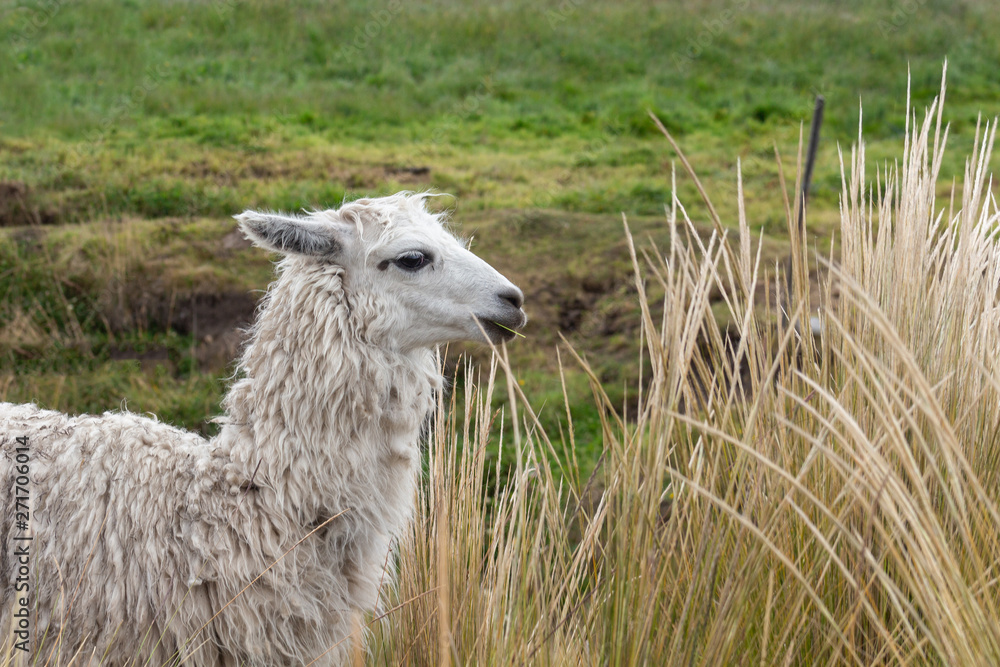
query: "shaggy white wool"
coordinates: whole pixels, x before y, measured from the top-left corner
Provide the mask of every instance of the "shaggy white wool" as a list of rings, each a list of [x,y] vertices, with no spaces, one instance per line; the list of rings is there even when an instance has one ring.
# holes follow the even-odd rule
[[[32,547],[31,588],[33,651],[44,659],[58,645],[64,659],[80,650],[104,657],[104,665],[167,664],[183,659],[185,665],[303,665],[322,655],[317,664],[340,665],[347,657],[355,614],[375,608],[380,587],[391,581],[391,542],[411,518],[420,457],[419,436],[441,384],[433,347],[449,340],[478,339],[481,323],[494,340],[508,335],[490,321],[515,329],[525,323],[519,290],[473,255],[424,209],[424,195],[401,194],[381,199],[361,200],[304,218],[248,212],[239,217],[243,231],[259,245],[286,254],[261,307],[240,364],[241,375],[224,400],[221,433],[211,440],[130,412],[74,417],[28,405],[0,404],[0,479],[2,494],[0,627],[10,628],[16,567],[9,550],[14,534],[15,437],[29,437]],[[413,270],[418,253],[428,262]],[[332,516],[326,527],[302,539]]]

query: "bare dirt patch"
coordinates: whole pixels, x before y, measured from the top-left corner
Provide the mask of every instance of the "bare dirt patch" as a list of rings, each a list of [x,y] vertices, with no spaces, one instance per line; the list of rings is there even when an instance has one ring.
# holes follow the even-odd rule
[[[40,224],[47,225],[59,223],[58,212],[50,208],[40,207],[34,202],[32,190],[28,185],[20,181],[0,181],[0,227],[36,225]]]

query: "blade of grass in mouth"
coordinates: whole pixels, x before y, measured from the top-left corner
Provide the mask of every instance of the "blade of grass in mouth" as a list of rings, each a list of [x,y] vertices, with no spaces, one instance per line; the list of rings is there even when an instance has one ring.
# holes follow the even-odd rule
[[[501,324],[494,321],[490,321],[495,325],[512,333],[516,336],[523,338],[527,337],[525,335]]]

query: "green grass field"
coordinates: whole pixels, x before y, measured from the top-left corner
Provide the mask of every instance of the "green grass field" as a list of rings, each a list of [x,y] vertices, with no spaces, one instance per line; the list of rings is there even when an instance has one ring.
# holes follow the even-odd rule
[[[857,137],[860,100],[871,157],[894,155],[901,141],[908,70],[918,109],[936,93],[943,61],[949,58],[952,146],[970,149],[977,113],[1000,109],[1000,81],[995,75],[1000,19],[987,2],[823,3],[806,9],[794,2],[584,3],[501,3],[482,10],[457,3],[286,3],[248,2],[86,2],[7,3],[0,19],[0,223],[8,227],[1,245],[0,397],[74,411],[129,406],[199,430],[216,408],[235,342],[224,334],[253,310],[250,294],[268,283],[267,257],[239,246],[229,216],[249,206],[282,209],[335,206],[345,197],[426,188],[453,194],[454,221],[481,254],[525,288],[532,323],[511,351],[535,396],[559,398],[552,352],[561,332],[592,361],[616,400],[623,400],[624,363],[637,350],[637,311],[621,297],[631,289],[619,214],[626,212],[642,238],[666,243],[661,213],[670,199],[671,151],[646,114],[652,109],[680,140],[716,199],[725,222],[733,226],[736,158],[742,160],[752,231],[763,234],[770,263],[788,255],[775,147],[791,180],[801,124],[809,121],[815,94],[826,96],[826,118],[809,223],[819,248],[826,248],[835,217],[840,177],[836,149]],[[681,179],[678,193],[699,225],[706,221],[690,180]],[[581,374],[570,369],[571,392],[585,412],[591,401]],[[943,165],[945,180],[961,170],[958,160]]]
[[[526,526],[482,572],[443,569],[433,543],[402,564],[401,599],[441,585],[437,578],[482,576],[485,591],[507,576],[504,600],[526,612],[526,626],[482,644],[457,611],[452,631],[429,619],[443,609],[425,598],[400,627],[430,637],[416,649],[422,662],[441,662],[439,637],[472,662],[510,655],[551,664],[603,655],[615,665],[666,657],[688,664],[728,664],[744,651],[757,664],[793,664],[807,656],[857,664],[905,664],[926,648],[936,664],[974,664],[958,636],[979,632],[983,654],[1000,655],[986,627],[996,620],[996,475],[982,477],[968,499],[985,507],[966,527],[948,477],[996,467],[994,449],[986,442],[970,453],[947,439],[996,432],[995,408],[969,414],[960,404],[997,396],[994,366],[961,391],[952,386],[921,335],[918,314],[890,313],[892,325],[908,327],[897,346],[889,326],[867,327],[856,319],[891,307],[892,279],[866,274],[861,288],[882,290],[875,306],[860,299],[838,306],[846,328],[822,344],[823,366],[796,377],[787,360],[817,353],[808,342],[781,343],[782,319],[763,307],[768,288],[756,291],[759,318],[750,329],[735,302],[753,298],[698,274],[703,257],[685,247],[676,285],[644,268],[646,292],[638,289],[620,214],[625,213],[638,248],[672,253],[667,217],[676,167],[677,196],[703,238],[712,230],[707,207],[648,114],[654,112],[682,146],[710,195],[732,242],[760,238],[762,278],[788,266],[817,306],[816,254],[841,254],[841,147],[848,170],[852,143],[865,133],[869,181],[882,182],[904,153],[907,83],[918,121],[939,90],[947,58],[949,135],[936,186],[939,208],[946,206],[955,180],[960,203],[966,156],[973,154],[977,122],[1000,115],[1000,15],[993,0],[677,2],[503,2],[478,7],[455,2],[351,2],[50,0],[0,3],[0,399],[79,413],[127,408],[210,435],[246,322],[272,273],[271,258],[244,243],[230,216],[245,209],[335,207],[345,198],[425,188],[454,195],[440,200],[475,251],[524,289],[530,324],[509,347],[511,365],[541,429],[523,435],[546,488],[537,498],[520,486],[494,488],[496,442],[483,443],[488,462],[441,461],[432,482],[447,487],[451,472],[485,479],[486,497],[471,500],[484,525],[508,511]],[[803,251],[792,254],[783,195],[792,196],[797,152],[818,93],[827,101]],[[754,388],[773,362],[773,387],[744,402],[704,389],[716,379],[703,364],[724,358],[726,329],[752,346]],[[682,381],[669,374],[683,345],[660,327],[664,294],[673,294],[705,328]],[[676,505],[667,538],[652,530],[629,537],[614,527],[656,522],[621,498],[637,498],[655,515],[665,486],[701,490]],[[650,565],[656,585],[629,590],[611,566],[669,543],[679,557]],[[935,576],[934,552],[958,534],[963,540],[943,596],[921,598],[920,579]],[[778,433],[805,412],[802,438],[791,432],[759,446],[782,472],[742,459],[736,442],[753,432]],[[697,404],[706,433],[725,432],[726,447],[707,455],[697,433],[668,412]],[[859,481],[843,470],[883,455],[898,474],[883,496],[875,479]],[[669,646],[628,628],[626,607],[647,601],[642,622],[678,630]],[[552,562],[519,561],[531,530],[553,531]],[[427,509],[417,530],[446,531],[460,553],[476,522],[449,527]],[[591,517],[587,476],[601,460],[599,485],[623,495]],[[376,657],[391,662],[413,658],[398,638],[379,630]],[[470,345],[449,350],[449,372],[462,390],[461,353],[485,363],[489,350]],[[851,450],[847,412],[874,444]],[[475,419],[487,421],[490,406],[510,408],[519,401],[499,390]],[[747,226],[738,224],[737,159],[743,173]],[[524,575],[547,598],[540,603],[514,584],[514,570]],[[933,544],[914,545],[898,536],[919,523]],[[917,516],[900,489],[928,487]],[[909,462],[905,444],[948,441]],[[640,356],[640,335],[665,340],[659,354]],[[664,414],[637,402],[639,390],[664,397]],[[577,590],[551,590],[542,580],[555,570]],[[906,255],[881,249],[865,259],[906,264]],[[705,311],[689,301],[701,279],[709,292]],[[527,464],[508,455],[500,463],[512,480]],[[844,555],[874,534],[881,551]],[[822,428],[838,432],[836,452],[823,450]],[[931,608],[938,602],[956,623],[954,636]],[[963,349],[939,356],[968,363],[980,353]],[[769,621],[808,616],[807,631]],[[859,370],[889,379],[871,386],[851,375]],[[719,414],[702,404],[702,391],[727,405]],[[652,490],[642,484],[652,471],[670,478]],[[835,343],[873,345],[838,357]],[[878,505],[883,523],[866,523],[864,508]],[[922,293],[914,281],[899,293],[916,303]],[[732,478],[756,474],[744,497]],[[586,370],[560,342],[563,336],[587,362]],[[926,461],[956,456],[945,473]],[[636,650],[604,651],[631,636]],[[497,609],[469,604],[468,619]],[[602,403],[605,398],[626,420],[619,424]],[[443,454],[450,431],[430,443]],[[630,582],[649,573],[626,566]],[[882,431],[895,449],[879,450]],[[539,642],[539,631],[565,644]],[[1000,173],[996,156],[984,168]]]

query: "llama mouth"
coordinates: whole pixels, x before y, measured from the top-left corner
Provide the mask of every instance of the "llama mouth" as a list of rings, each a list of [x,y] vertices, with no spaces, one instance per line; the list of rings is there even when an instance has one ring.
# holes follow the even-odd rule
[[[526,323],[527,319],[522,311],[518,311],[516,319],[512,317],[504,318],[489,318],[478,316],[476,318],[488,337],[490,342],[496,343],[510,341],[516,336],[519,335],[516,330],[522,328]]]

